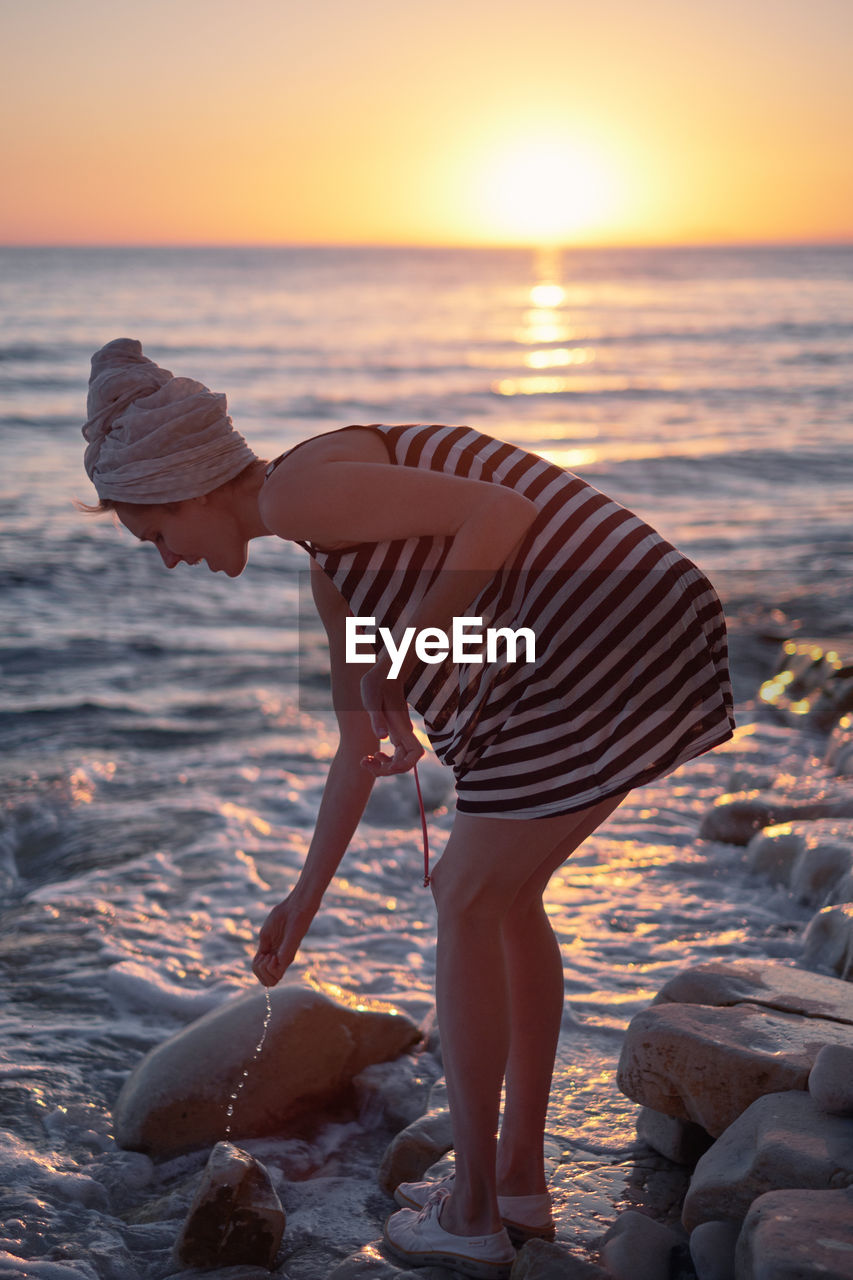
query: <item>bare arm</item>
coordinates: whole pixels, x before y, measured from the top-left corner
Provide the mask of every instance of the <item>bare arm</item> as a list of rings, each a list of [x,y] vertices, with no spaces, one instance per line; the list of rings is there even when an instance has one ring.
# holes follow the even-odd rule
[[[360,764],[361,758],[377,750],[378,742],[367,713],[360,705],[358,669],[344,663],[344,620],[348,612],[345,601],[322,572],[312,564],[312,590],[329,638],[333,697],[341,738],[327,777],[310,846],[297,882],[287,899],[273,909],[262,928],[252,970],[266,987],[276,984],[292,962],[357,827],[373,786],[373,778]]]

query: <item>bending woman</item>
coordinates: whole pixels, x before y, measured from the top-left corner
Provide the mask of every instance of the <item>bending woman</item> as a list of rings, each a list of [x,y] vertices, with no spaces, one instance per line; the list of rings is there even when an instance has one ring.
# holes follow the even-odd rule
[[[569,471],[468,427],[354,425],[305,441],[270,464],[256,457],[225,415],[225,398],[154,365],[133,340],[118,339],[93,356],[85,465],[101,500],[139,540],[155,542],[167,567],[204,560],[212,570],[240,574],[252,538],[272,536],[296,542],[309,552],[314,599],[328,635],[333,697],[340,733],[306,860],[293,891],[270,912],[260,934],[253,970],[263,985],[275,985],[293,961],[363,813],[375,778],[411,769],[423,751],[410,723],[410,705],[421,713],[436,755],[454,771],[457,800],[453,826],[431,882],[437,908],[436,1001],[455,1147],[455,1176],[437,1184],[403,1184],[394,1197],[404,1207],[385,1223],[387,1246],[412,1266],[442,1263],[470,1276],[508,1276],[516,1243],[555,1233],[543,1165],[544,1127],[563,1005],[563,961],[541,900],[551,875],[629,793],[731,737],[734,722],[724,617],[712,585],[696,566],[634,514]],[[457,662],[437,644],[458,618],[474,619],[501,639],[488,651]],[[347,660],[347,620],[368,617],[390,634],[370,666]],[[534,638],[535,656],[509,632]]]

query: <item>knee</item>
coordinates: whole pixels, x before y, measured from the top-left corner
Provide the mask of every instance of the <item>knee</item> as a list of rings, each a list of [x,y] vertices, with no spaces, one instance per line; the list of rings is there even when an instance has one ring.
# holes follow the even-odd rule
[[[481,878],[470,874],[454,874],[450,869],[439,862],[431,877],[431,887],[438,914],[439,920],[450,921],[453,917],[462,916],[470,923],[480,917],[491,920],[502,919],[510,906],[500,886],[487,877]]]

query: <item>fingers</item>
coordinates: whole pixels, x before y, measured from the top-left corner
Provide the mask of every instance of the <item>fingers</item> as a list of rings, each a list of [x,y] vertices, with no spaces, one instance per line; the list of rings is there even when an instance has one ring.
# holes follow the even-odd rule
[[[411,741],[404,744],[396,744],[393,757],[381,752],[363,757],[360,763],[362,767],[366,769],[375,777],[386,776],[411,770],[424,753],[424,749],[413,734]]]

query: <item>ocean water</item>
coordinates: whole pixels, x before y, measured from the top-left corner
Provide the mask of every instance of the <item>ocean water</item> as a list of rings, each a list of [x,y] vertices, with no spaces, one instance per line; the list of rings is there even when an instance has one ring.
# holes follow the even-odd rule
[[[156,552],[72,505],[94,498],[81,466],[89,356],[112,337],[135,336],[159,363],[227,392],[232,417],[259,453],[270,458],[298,440],[351,422],[464,422],[557,460],[641,515],[707,571],[727,609],[739,727],[734,741],[632,795],[552,882],[549,909],[564,948],[567,1002],[549,1127],[572,1158],[555,1180],[561,1238],[587,1248],[627,1200],[634,1110],[614,1089],[613,1070],[625,1024],[676,970],[696,960],[767,954],[795,963],[807,909],[745,875],[741,851],[696,839],[702,812],[731,785],[814,770],[821,743],[807,733],[767,723],[755,695],[785,635],[853,635],[853,247],[563,252],[336,249],[0,249],[0,653],[3,809],[0,818],[0,1276],[163,1278],[192,1175],[207,1153],[159,1165],[114,1145],[110,1110],[125,1077],[143,1053],[192,1018],[254,983],[248,964],[264,914],[295,882],[335,743],[321,644],[304,616],[305,553],[291,544],[255,543],[247,570],[235,581],[184,565],[167,574]],[[420,1019],[431,1009],[435,911],[419,879],[420,831],[412,777],[383,780],[293,971],[393,1002]],[[377,1238],[381,1216],[369,1195],[378,1139],[364,1118],[330,1124],[299,1145],[256,1144],[276,1178],[299,1250],[277,1273],[297,1278],[331,1204],[341,1250]],[[436,853],[453,818],[449,774],[429,760],[423,774]]]

